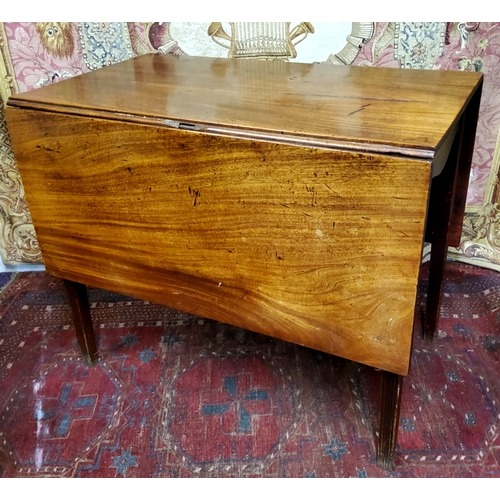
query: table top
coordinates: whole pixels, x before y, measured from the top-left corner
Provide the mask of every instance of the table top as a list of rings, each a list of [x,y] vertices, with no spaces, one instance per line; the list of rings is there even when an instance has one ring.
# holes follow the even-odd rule
[[[24,107],[110,118],[164,125],[181,122],[190,125],[247,132],[267,133],[289,138],[329,140],[339,144],[355,144],[359,150],[404,149],[410,150],[412,156],[432,158],[458,120],[471,96],[483,79],[480,73],[294,63],[279,61],[240,60],[155,54],[148,54],[35,90],[13,96],[8,101],[9,106]]]

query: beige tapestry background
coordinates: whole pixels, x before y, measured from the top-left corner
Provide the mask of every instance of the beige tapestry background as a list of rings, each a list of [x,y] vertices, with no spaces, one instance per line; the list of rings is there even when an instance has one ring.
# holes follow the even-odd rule
[[[500,23],[393,22],[385,23],[262,22],[258,23],[224,22],[188,23],[162,22],[102,23],[48,23],[0,23],[0,254],[4,263],[41,263],[41,256],[12,149],[2,109],[9,95],[46,85],[134,57],[149,52],[157,52],[215,57],[276,59],[327,64],[346,64],[460,71],[482,71],[485,77],[467,204],[467,211],[460,248],[450,250],[451,257],[500,270],[500,200],[499,177],[500,151]]]

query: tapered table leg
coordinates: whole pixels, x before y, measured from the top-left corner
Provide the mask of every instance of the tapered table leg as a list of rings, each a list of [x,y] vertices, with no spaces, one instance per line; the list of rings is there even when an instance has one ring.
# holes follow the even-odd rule
[[[402,391],[403,376],[384,371],[382,381],[382,398],[379,437],[379,444],[377,452],[377,461],[380,467],[386,470],[392,470],[394,463],[394,455],[397,439]]]
[[[462,126],[456,135],[446,164],[442,172],[432,180],[429,214],[430,219],[428,223],[431,228],[427,235],[431,244],[431,250],[426,311],[424,326],[424,337],[432,341],[437,330],[439,320],[443,281],[447,255],[452,216],[454,196],[457,182],[458,162],[460,158],[460,153],[463,131]]]
[[[98,357],[95,337],[92,322],[89,303],[87,293],[86,285],[69,280],[63,279],[67,294],[75,328],[78,343],[81,350],[84,361],[88,364],[93,365],[98,362]]]
[[[443,281],[448,249],[446,237],[443,234],[443,237],[435,239],[431,247],[431,254],[429,272],[427,299],[424,327],[424,338],[428,340],[433,340],[438,327],[440,311]],[[447,231],[447,224],[445,221],[441,226],[443,231]]]
[[[429,217],[427,222],[426,241],[432,242],[429,274],[429,282],[426,317],[424,327],[424,337],[429,340],[433,339],[438,327],[444,272],[448,250],[448,246],[458,247],[460,243],[467,196],[467,189],[471,167],[481,95],[482,83],[470,101],[461,120],[447,160],[443,172],[433,179],[429,207]]]

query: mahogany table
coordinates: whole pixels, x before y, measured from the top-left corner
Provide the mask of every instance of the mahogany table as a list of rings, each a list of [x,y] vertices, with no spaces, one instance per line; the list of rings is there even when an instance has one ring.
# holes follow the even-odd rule
[[[47,272],[64,279],[83,357],[93,364],[98,358],[85,285],[123,293],[330,353],[384,370],[378,460],[382,467],[391,468],[396,443],[403,376],[409,371],[417,286],[424,240],[432,243],[425,332],[429,338],[436,331],[447,245],[459,245],[483,76],[476,73],[304,64],[149,54],[10,98],[5,113]]]

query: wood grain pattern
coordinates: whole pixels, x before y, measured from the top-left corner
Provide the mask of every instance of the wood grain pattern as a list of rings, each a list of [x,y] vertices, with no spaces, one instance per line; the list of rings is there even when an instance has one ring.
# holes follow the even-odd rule
[[[11,97],[8,105],[52,110],[117,119],[135,120],[157,124],[169,119],[225,129],[251,130],[289,136],[318,138],[357,143],[371,151],[377,144],[417,150],[413,154],[425,156],[437,150],[451,127],[461,115],[474,89],[479,87],[483,77],[480,73],[344,66],[244,60],[203,58],[156,54],[148,54],[49,86]]]
[[[95,342],[83,283],[124,293],[334,354],[384,370],[378,463],[391,469],[397,437],[403,377],[409,370],[416,293],[424,232],[433,243],[426,329],[437,323],[447,242],[454,242],[459,236],[482,81],[478,73],[419,71],[168,56],[155,54],[142,57],[11,98],[6,112],[13,142],[47,270],[65,280],[84,357],[95,357]]]
[[[11,108],[7,110],[12,138],[47,271],[64,278],[131,295],[284,339],[403,375],[408,372],[416,290],[424,229],[430,173],[430,161],[378,155],[362,154],[212,136],[201,133]]]

